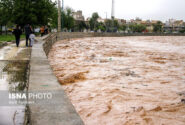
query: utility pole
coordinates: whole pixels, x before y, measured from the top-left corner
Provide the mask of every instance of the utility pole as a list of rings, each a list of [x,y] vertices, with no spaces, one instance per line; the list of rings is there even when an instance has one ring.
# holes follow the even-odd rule
[[[64,24],[64,16],[63,14],[62,21],[62,30],[63,32]],[[62,13],[64,13],[64,0],[62,0]]]
[[[58,0],[58,32],[61,32],[61,4],[60,0]]]
[[[106,16],[106,20],[105,23],[107,20],[107,12],[105,12]],[[106,33],[107,31],[107,25],[105,25],[106,27]]]

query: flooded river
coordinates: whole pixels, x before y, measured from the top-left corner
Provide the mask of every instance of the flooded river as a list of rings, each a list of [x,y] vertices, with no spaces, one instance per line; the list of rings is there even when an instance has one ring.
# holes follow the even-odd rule
[[[2,94],[6,93],[7,94],[15,91],[18,92],[22,92],[26,90],[28,79],[29,59],[30,59],[31,49],[29,48],[24,47],[24,43],[22,42],[21,41],[21,45],[18,49],[15,45],[16,44],[10,44],[4,47],[0,48],[0,90],[1,98],[5,99],[3,100],[8,100],[8,96],[2,97]],[[0,125],[22,125],[24,124],[25,114],[25,105],[9,105],[9,103],[5,104],[7,103],[1,101],[0,104]]]
[[[181,36],[167,36],[163,37],[159,36],[149,36],[145,37],[141,37],[103,37],[65,40],[57,42],[53,47],[49,54],[50,63],[59,81],[63,87],[77,111],[86,125],[167,125],[185,125],[185,37]]]

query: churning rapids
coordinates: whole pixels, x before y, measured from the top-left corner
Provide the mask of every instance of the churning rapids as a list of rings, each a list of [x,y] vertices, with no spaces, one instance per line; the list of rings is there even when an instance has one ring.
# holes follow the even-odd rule
[[[49,54],[49,60],[54,72],[80,116],[86,125],[133,125],[137,124],[144,125],[185,125],[185,37],[181,36],[141,36],[139,37],[99,37],[93,38],[71,39],[60,41],[54,44]]]

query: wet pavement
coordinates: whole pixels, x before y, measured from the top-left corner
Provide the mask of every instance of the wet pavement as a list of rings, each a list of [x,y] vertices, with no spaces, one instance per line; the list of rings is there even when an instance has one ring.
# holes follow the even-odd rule
[[[13,91],[19,92],[26,91],[27,87],[28,87],[27,82],[28,84],[28,73],[30,56],[31,52],[31,48],[26,48],[25,45],[25,41],[21,41],[20,46],[18,49],[15,45],[16,44],[9,43],[8,45],[1,48],[0,49],[0,91],[3,92],[15,92]],[[1,105],[3,103],[0,103],[0,115],[1,120],[0,121],[0,125],[21,125],[24,123],[25,109],[25,105],[11,106],[5,105]]]
[[[149,36],[147,37],[128,37],[90,38],[67,40],[60,41],[55,44],[49,54],[49,59],[54,72],[74,106],[86,125],[167,125],[185,125],[185,45],[185,37],[181,36],[167,36],[163,37],[159,36]]]

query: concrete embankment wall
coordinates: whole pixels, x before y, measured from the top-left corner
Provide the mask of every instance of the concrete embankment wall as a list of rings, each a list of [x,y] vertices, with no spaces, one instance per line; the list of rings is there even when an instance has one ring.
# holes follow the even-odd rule
[[[134,33],[130,34],[120,33],[93,33],[77,32],[63,32],[59,33],[55,33],[51,34],[45,39],[45,43],[43,44],[43,48],[47,56],[53,44],[57,41],[67,39],[77,38],[92,37],[116,37],[133,36],[185,36],[185,32],[184,34],[178,33],[173,34],[169,33],[170,34],[158,33]]]
[[[54,33],[50,34],[47,38],[44,39],[45,41],[44,45],[43,43],[43,48],[47,56],[53,44],[58,41],[61,40],[76,38],[92,37],[94,37],[94,34],[92,33],[87,33],[75,32],[71,33],[67,32],[64,32],[60,33]]]

